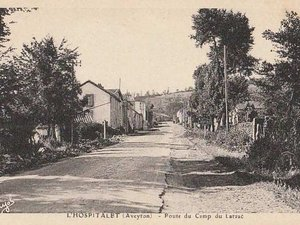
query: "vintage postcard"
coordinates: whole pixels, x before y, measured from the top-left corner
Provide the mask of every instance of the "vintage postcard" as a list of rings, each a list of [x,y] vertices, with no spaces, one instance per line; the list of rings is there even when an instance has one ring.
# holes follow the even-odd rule
[[[47,2],[35,1],[0,1],[0,221],[4,224],[160,224],[296,224],[300,217],[300,7],[297,0],[236,1],[176,0],[151,0],[105,1],[64,0]]]

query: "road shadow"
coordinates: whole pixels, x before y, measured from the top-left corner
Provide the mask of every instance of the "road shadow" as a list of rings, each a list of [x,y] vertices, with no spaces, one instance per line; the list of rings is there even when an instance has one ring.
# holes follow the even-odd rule
[[[146,142],[122,142],[117,145],[113,146],[112,146],[106,149],[112,149],[129,148],[147,148],[156,147],[173,148],[181,148],[188,149],[189,147],[189,145],[180,144],[164,143]]]
[[[207,187],[228,186],[243,186],[252,184],[257,182],[264,181],[267,179],[260,176],[254,175],[244,172],[235,171],[230,168],[226,167],[216,160],[206,161],[182,161],[174,159],[170,161],[170,169],[169,173],[166,173],[166,183],[170,186],[176,187],[197,188]]]
[[[144,136],[148,135],[146,136],[151,135],[164,135],[172,132],[161,131],[160,129],[156,128],[152,128],[149,130],[138,131],[134,132],[136,133],[128,134],[128,136]]]
[[[160,123],[157,125],[155,125],[156,128],[169,127],[171,126],[167,123]]]

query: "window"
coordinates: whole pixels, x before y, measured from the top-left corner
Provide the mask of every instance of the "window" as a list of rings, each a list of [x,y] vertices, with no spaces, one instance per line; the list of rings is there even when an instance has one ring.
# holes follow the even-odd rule
[[[89,107],[93,107],[94,105],[94,95],[92,94],[88,94],[87,96],[86,94],[87,102],[87,106]]]

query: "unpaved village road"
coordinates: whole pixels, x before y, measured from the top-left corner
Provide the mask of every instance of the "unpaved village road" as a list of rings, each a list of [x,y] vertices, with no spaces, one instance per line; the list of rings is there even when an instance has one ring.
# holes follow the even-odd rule
[[[167,123],[152,131],[142,133],[138,135],[127,137],[125,141],[119,144],[78,157],[52,164],[39,169],[29,171],[13,176],[0,177],[0,200],[7,200],[10,196],[15,202],[11,208],[11,212],[117,212],[176,212],[180,213],[189,212],[269,212],[295,212],[280,200],[276,198],[274,193],[268,188],[270,184],[264,182],[252,183],[246,182],[242,179],[216,162],[212,157],[220,151],[213,147],[202,146],[196,148],[189,139],[183,137],[184,128],[178,125]]]

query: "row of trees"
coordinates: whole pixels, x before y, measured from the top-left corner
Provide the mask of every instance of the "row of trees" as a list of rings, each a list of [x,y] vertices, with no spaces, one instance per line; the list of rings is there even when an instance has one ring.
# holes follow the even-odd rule
[[[196,32],[190,37],[196,41],[196,47],[202,47],[207,44],[209,47],[208,55],[209,63],[200,65],[195,69],[193,76],[195,80],[195,91],[191,98],[191,104],[193,108],[197,110],[198,116],[206,119],[210,119],[212,125],[215,118],[219,124],[225,115],[224,82],[224,46],[227,46],[227,70],[230,76],[228,81],[229,97],[229,109],[233,107],[240,102],[244,101],[249,98],[248,87],[248,78],[252,72],[257,61],[255,58],[250,55],[250,51],[253,45],[253,32],[254,28],[249,26],[249,22],[247,17],[240,13],[236,13],[222,9],[200,9],[197,14],[193,15],[193,24],[192,29]]]
[[[254,72],[263,76],[256,80],[256,84],[263,89],[261,93],[265,100],[265,104],[269,115],[285,116],[290,118],[298,116],[298,108],[300,105],[300,66],[299,62],[300,58],[300,19],[296,12],[286,12],[286,18],[282,20],[279,31],[275,32],[267,30],[262,34],[264,38],[273,42],[274,46],[274,50],[278,55],[276,62],[272,64],[265,61],[261,62],[250,55],[250,51],[253,45],[253,32],[254,28],[249,26],[248,19],[245,15],[222,9],[200,9],[197,14],[193,15],[193,24],[192,28],[196,32],[190,37],[196,41],[196,47],[201,47],[207,44],[211,50],[207,54],[210,63],[199,65],[193,75],[195,82],[195,87],[196,91],[192,97],[192,106],[199,111],[199,114],[215,117],[220,117],[224,112],[224,73],[223,46],[227,45],[227,68],[229,75],[229,104],[232,109],[236,104],[249,98],[248,89],[248,77]]]
[[[268,157],[272,158],[276,157],[280,159],[286,154],[283,152],[289,152],[290,157],[297,160],[297,166],[300,167],[300,95],[300,18],[296,12],[286,12],[286,17],[282,20],[278,31],[267,30],[263,33],[263,37],[273,43],[274,50],[277,54],[277,58],[274,64],[265,61],[260,64],[259,72],[262,77],[256,81],[257,85],[262,89],[261,93],[263,97],[267,115],[269,115],[273,118],[270,123],[269,135],[265,138],[268,140],[261,140],[261,142],[270,143],[265,148],[265,152],[270,152]],[[258,157],[261,157],[259,152]]]
[[[266,137],[257,141],[252,145],[249,158],[257,163],[257,167],[261,167],[273,170],[276,166],[276,162],[280,161],[286,155],[296,158],[298,162],[297,166],[300,166],[300,78],[300,18],[296,12],[286,12],[286,17],[282,20],[278,31],[267,30],[261,35],[266,39],[273,43],[273,51],[277,53],[277,58],[274,63],[258,60],[250,55],[250,51],[253,45],[253,38],[252,33],[254,28],[249,26],[247,17],[243,14],[221,9],[200,9],[196,15],[193,15],[193,28],[196,33],[190,37],[196,41],[196,47],[201,47],[206,44],[209,45],[210,50],[208,54],[209,63],[198,66],[193,75],[195,79],[195,84],[196,90],[191,99],[192,107],[197,110],[198,117],[214,118],[218,118],[218,122],[224,115],[225,106],[224,93],[224,73],[223,46],[226,45],[228,50],[227,68],[230,75],[228,83],[229,88],[229,108],[233,108],[238,103],[249,99],[248,87],[249,77],[255,70],[255,74],[262,76],[252,81],[254,81],[260,91],[260,98],[265,107],[265,115],[271,118],[269,122]],[[287,160],[288,164],[290,165],[291,160]]]
[[[286,12],[286,18],[282,20],[278,33],[267,29],[263,34],[264,38],[273,42],[274,50],[278,56],[276,62],[272,64],[264,61],[259,69],[259,73],[262,75],[262,79],[258,79],[257,83],[263,90],[262,94],[266,100],[265,102],[268,110],[268,114],[276,115],[281,117],[294,118],[298,117],[300,102],[300,34],[300,19],[296,12]]]
[[[55,126],[67,127],[81,108],[81,102],[78,97],[81,92],[80,85],[75,76],[75,67],[77,66],[79,54],[77,49],[70,49],[67,45],[67,41],[63,40],[57,45],[52,37],[47,37],[39,41],[34,38],[29,44],[24,44],[20,54],[16,54],[11,48],[9,51],[2,51],[2,59],[0,65],[0,108],[1,112],[0,121],[0,147],[12,151],[25,151],[32,147],[32,138],[34,130],[39,124],[48,125],[48,136],[56,140]],[[3,43],[7,41],[7,37],[10,33],[8,27],[2,22],[1,26],[3,31],[0,35],[2,38],[0,41]],[[3,15],[8,15],[11,11],[5,11]]]
[[[135,93],[125,92],[127,93],[123,94],[129,98],[140,97],[152,97],[164,95],[170,94],[170,91],[169,90],[165,90],[160,93],[154,90],[153,89],[150,93],[149,89],[148,91],[146,91],[144,95],[140,95],[139,93]],[[180,92],[181,90],[181,92],[188,91],[192,91],[195,89],[192,87],[187,87],[182,90],[176,89],[175,93],[176,92]]]

